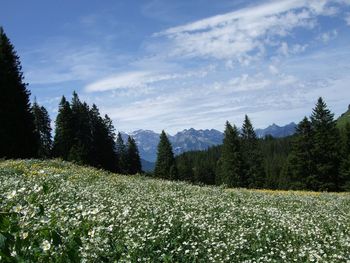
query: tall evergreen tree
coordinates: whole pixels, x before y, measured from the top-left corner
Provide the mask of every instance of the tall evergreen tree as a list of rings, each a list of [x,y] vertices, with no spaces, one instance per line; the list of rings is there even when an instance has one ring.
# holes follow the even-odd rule
[[[74,136],[73,117],[72,110],[70,104],[63,95],[59,105],[58,114],[56,118],[55,125],[55,133],[53,147],[53,155],[56,157],[60,157],[64,159],[64,160],[68,160],[68,156],[73,145],[74,140]]]
[[[155,167],[154,174],[157,177],[167,179],[178,179],[177,169],[176,167],[174,155],[172,150],[172,146],[164,130],[163,130],[160,136],[160,141],[158,145],[157,152],[157,159]]]
[[[141,160],[139,154],[138,148],[134,139],[130,136],[128,137],[127,148],[127,152],[128,170],[128,174],[132,174],[141,173],[142,171]]]
[[[0,113],[0,157],[11,158],[21,158],[34,157],[37,153],[37,137],[35,132],[34,119],[30,109],[30,103],[29,99],[30,93],[27,89],[27,84],[25,84],[19,57],[16,53],[13,46],[4,31],[0,26]]]
[[[108,160],[109,165],[111,168],[110,170],[114,172],[118,172],[118,157],[116,152],[115,129],[113,125],[112,121],[108,115],[106,114],[104,117],[103,122],[107,132],[106,142],[108,146],[107,148],[110,149],[109,157],[107,158]]]
[[[126,146],[124,142],[120,132],[118,132],[116,144],[116,153],[118,161],[118,172],[123,174],[127,174],[128,172],[128,168],[127,151]]]
[[[288,180],[288,188],[297,189],[308,189],[317,190],[318,184],[318,178],[315,173],[314,164],[313,152],[314,138],[311,123],[306,116],[299,124],[298,124],[292,146],[292,149],[290,154],[284,171],[284,175]]]
[[[89,107],[85,102],[81,102],[76,92],[73,92],[73,95],[71,103],[72,114],[73,124],[73,145],[70,151],[68,156],[68,160],[74,161],[81,164],[87,164],[92,163],[91,155],[92,139],[92,130],[90,116],[90,111]]]
[[[118,171],[117,170],[117,163],[115,150],[114,135],[114,131],[111,135],[111,130],[113,127],[107,115],[104,120],[100,115],[99,111],[96,105],[94,103],[90,112],[90,116],[92,139],[92,144],[90,150],[90,158],[89,156],[90,163],[88,164],[114,172]]]
[[[241,145],[237,127],[231,125],[227,120],[225,130],[221,156],[218,163],[218,169],[217,184],[224,184],[229,187],[239,187],[243,186],[242,180],[243,166],[242,158],[241,153]]]
[[[314,144],[312,149],[313,161],[315,165],[315,176],[317,179],[315,182],[315,189],[322,190],[337,191],[339,185],[338,178],[340,158],[339,151],[339,146],[340,138],[338,129],[336,127],[336,122],[334,119],[334,114],[331,113],[323,99],[320,96],[311,116],[311,122],[314,135]]]
[[[251,122],[247,115],[245,115],[245,119],[242,128],[242,148],[243,172],[242,185],[247,187],[254,188],[260,188],[264,186],[265,176],[262,153],[258,144],[258,140]]]
[[[350,123],[347,123],[345,129],[344,140],[342,152],[342,157],[340,173],[339,184],[341,190],[350,191]]]
[[[36,130],[37,135],[39,140],[38,151],[38,157],[43,158],[47,158],[51,157],[52,144],[51,125],[51,121],[49,115],[47,111],[44,106],[39,106],[36,100],[33,104],[32,108],[32,112],[34,117],[34,122]]]

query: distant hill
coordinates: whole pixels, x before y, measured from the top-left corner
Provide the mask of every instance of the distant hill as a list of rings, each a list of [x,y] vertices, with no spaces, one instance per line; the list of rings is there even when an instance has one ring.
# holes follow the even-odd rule
[[[178,155],[184,152],[195,150],[205,150],[210,147],[215,145],[222,144],[223,140],[223,133],[219,131],[214,129],[208,130],[209,129],[203,130],[197,130],[192,128],[190,129],[186,129],[178,133],[174,136],[170,136],[170,140],[172,144],[174,150],[174,154]]]
[[[348,107],[348,110],[340,116],[337,120],[337,127],[341,129],[344,128],[345,128],[346,123],[350,123],[350,104]]]
[[[151,172],[153,171],[155,167],[155,163],[154,162],[150,162],[146,160],[142,159],[141,158],[141,163],[143,171],[146,172]]]
[[[223,138],[223,134],[219,131],[213,129],[209,130],[196,130],[192,128],[190,129],[186,129],[174,135],[168,135],[169,139],[172,144],[174,153],[177,155],[187,151],[196,150],[204,150],[211,146],[217,145],[222,143]],[[159,141],[159,136],[160,134],[153,131],[147,130],[138,130],[129,134],[131,136],[134,138],[138,146],[141,158],[149,162],[153,163],[156,161],[157,153],[157,148]],[[123,131],[122,136],[126,142],[128,134]]]
[[[279,126],[275,124],[273,124],[264,129],[256,129],[256,133],[259,138],[263,138],[267,135],[270,135],[274,137],[280,138],[289,136],[294,134],[297,126],[294,122],[292,122],[284,126]]]
[[[177,133],[173,136],[168,134],[169,139],[172,144],[175,156],[188,151],[205,150],[210,147],[221,144],[224,136],[222,132],[214,129],[197,130],[193,128],[186,129]],[[138,146],[141,158],[142,158],[142,166],[145,171],[149,171],[153,170],[157,155],[157,148],[159,141],[159,136],[160,134],[150,130],[137,130],[128,134],[122,131],[121,133],[124,140],[126,143],[128,135],[132,136],[135,140]],[[264,129],[256,129],[257,137],[262,138],[268,135],[275,137],[285,137],[293,134],[295,131],[296,124],[293,122],[284,126],[280,126],[273,124]]]

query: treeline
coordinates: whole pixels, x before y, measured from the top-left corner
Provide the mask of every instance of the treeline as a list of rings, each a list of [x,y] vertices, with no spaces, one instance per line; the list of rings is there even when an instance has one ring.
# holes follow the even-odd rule
[[[295,135],[284,138],[273,138],[269,136],[263,139],[258,139],[247,115],[240,133],[235,125],[234,127],[227,121],[223,145],[211,148],[205,151],[189,152],[176,157],[176,163],[180,174],[182,174],[182,179],[195,183],[214,184],[219,185],[224,184],[229,187],[312,190],[319,191],[343,191],[350,190],[350,123],[341,132],[336,126],[336,121],[323,99],[319,98],[310,118],[306,117],[298,124]]]
[[[71,103],[63,96],[61,100],[55,125],[55,135],[52,141],[51,121],[47,110],[35,101],[31,106],[29,98],[30,94],[24,81],[19,58],[16,53],[13,46],[0,26],[0,98],[2,102],[0,106],[0,158],[48,158],[57,157],[74,162],[125,174],[134,174],[142,172],[140,158],[137,146],[133,138],[129,137],[127,143],[124,143],[119,133],[117,141],[115,139],[115,131],[111,119],[106,115],[102,117],[96,105],[90,106],[86,103],[81,101],[74,91]]]

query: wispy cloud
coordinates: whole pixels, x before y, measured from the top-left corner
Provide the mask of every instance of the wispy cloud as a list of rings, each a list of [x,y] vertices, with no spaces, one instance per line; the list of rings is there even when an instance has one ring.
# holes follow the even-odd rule
[[[264,55],[265,49],[279,44],[281,38],[289,36],[294,28],[313,28],[317,22],[317,16],[322,15],[333,15],[338,10],[333,5],[335,1],[319,0],[315,1],[311,0],[287,0],[285,1],[271,1],[258,6],[250,7],[224,14],[215,16],[184,25],[167,29],[154,35],[156,37],[164,37],[168,39],[173,50],[171,54],[175,56],[212,58],[221,59],[235,59],[241,63],[259,56]],[[302,45],[298,51],[303,51]]]
[[[350,13],[346,13],[345,18],[345,20],[348,26],[350,26]]]
[[[160,82],[178,79],[193,78],[204,77],[208,74],[208,70],[212,70],[212,67],[208,67],[210,68],[181,73],[171,73],[151,71],[133,71],[121,73],[107,77],[86,86],[85,90],[89,92],[103,91],[119,89],[138,88],[144,88],[152,84]]]
[[[92,44],[79,46],[79,43],[75,43],[68,39],[64,38],[55,38],[50,39],[37,49],[25,51],[22,55],[23,64],[26,72],[26,80],[33,84],[52,84],[73,81],[90,81],[97,78],[100,78],[104,75],[111,73],[113,69],[125,63],[128,59],[127,55],[121,55],[97,45]]]
[[[337,30],[334,29],[334,30],[322,33],[318,38],[320,40],[324,43],[328,43],[330,41],[334,39],[338,36],[338,34]]]

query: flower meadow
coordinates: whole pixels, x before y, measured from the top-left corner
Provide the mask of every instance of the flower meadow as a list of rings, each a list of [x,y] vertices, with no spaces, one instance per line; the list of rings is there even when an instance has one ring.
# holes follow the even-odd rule
[[[172,182],[152,179],[141,176],[126,176],[113,174],[92,168],[79,166],[57,160],[49,161],[26,160],[22,161],[0,161],[0,262],[350,262],[350,194],[264,191],[253,191],[242,189],[226,189],[218,187],[203,187],[190,185],[182,182]]]

